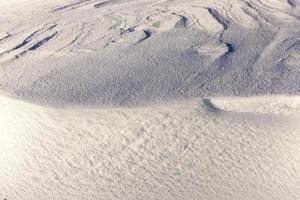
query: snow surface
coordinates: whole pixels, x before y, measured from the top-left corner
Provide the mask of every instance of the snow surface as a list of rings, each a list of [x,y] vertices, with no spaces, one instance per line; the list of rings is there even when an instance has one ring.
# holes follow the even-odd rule
[[[187,101],[173,104],[134,108],[110,108],[106,109],[86,108],[67,108],[61,109],[38,106],[5,97],[0,97],[0,126],[1,130],[0,141],[0,194],[1,198],[29,200],[34,199],[228,199],[277,199],[294,200],[299,199],[300,149],[299,123],[300,115],[300,97],[266,97],[242,99],[218,98],[211,101],[207,99]],[[233,111],[237,109],[243,112]]]
[[[300,10],[298,1],[272,0],[255,1],[245,0],[136,0],[15,0],[11,1],[1,1],[0,36],[0,88],[14,96],[39,103],[56,105],[71,104],[110,105],[147,105],[147,103],[202,96],[248,96],[274,94],[300,94],[299,52],[300,48]]]
[[[279,200],[300,199],[300,36],[300,1],[296,0],[11,0],[7,1],[1,0],[0,5],[0,194],[0,199],[60,199],[206,199],[242,200],[246,199]]]

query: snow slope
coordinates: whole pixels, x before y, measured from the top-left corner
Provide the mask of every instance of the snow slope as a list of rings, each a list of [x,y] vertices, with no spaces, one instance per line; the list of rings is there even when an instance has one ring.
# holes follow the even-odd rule
[[[187,0],[109,0],[105,1],[97,0],[14,0],[1,2],[0,59],[0,88],[15,96],[40,103],[54,104],[131,105],[201,96],[249,96],[265,94],[300,94],[299,53],[300,13],[298,1],[271,0]]]
[[[0,199],[14,200],[51,199],[64,200],[133,199],[179,199],[244,200],[248,199],[277,200],[298,200],[300,196],[300,96],[300,2],[296,0],[10,0],[0,2]]]
[[[197,99],[165,105],[135,108],[116,108],[104,109],[71,107],[62,109],[49,108],[34,105],[5,97],[0,97],[0,142],[0,198],[29,200],[36,199],[160,199],[226,199],[230,200],[247,199],[299,200],[300,148],[299,122],[300,116],[300,97],[289,97],[267,97],[240,99],[223,98],[211,99]]]

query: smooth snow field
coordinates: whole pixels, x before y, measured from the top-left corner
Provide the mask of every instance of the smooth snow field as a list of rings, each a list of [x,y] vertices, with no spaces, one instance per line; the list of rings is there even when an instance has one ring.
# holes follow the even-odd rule
[[[218,200],[300,200],[300,0],[7,0],[0,0],[0,200],[39,200],[44,199],[67,200],[151,199]]]

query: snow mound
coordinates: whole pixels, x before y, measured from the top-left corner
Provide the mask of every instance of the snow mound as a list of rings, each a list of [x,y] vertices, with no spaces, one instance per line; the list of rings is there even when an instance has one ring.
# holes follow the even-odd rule
[[[256,1],[244,0],[194,0],[184,1],[180,0],[170,1],[148,0],[110,0],[106,1],[84,0],[52,0],[42,1],[24,0],[1,2],[0,55],[0,89],[17,97],[37,103],[57,105],[82,104],[95,105],[145,105],[149,103],[163,102],[202,96],[251,96],[275,94],[280,95],[300,94],[299,47],[299,1],[271,0]]]
[[[299,122],[299,115],[293,112],[300,109],[300,101],[298,97],[282,97],[231,99],[232,98],[194,100],[175,103],[163,106],[159,105],[149,107],[127,108],[83,108],[79,107],[53,108],[38,106],[1,96],[0,101],[0,142],[0,179],[0,197],[10,199],[131,199],[249,199],[296,199],[300,194],[298,189],[300,129]],[[288,112],[276,108],[283,107],[288,102],[295,107]],[[259,107],[268,106],[269,113],[256,112]]]

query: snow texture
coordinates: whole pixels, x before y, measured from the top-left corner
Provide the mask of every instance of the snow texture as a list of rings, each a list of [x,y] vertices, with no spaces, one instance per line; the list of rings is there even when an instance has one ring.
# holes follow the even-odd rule
[[[300,197],[299,183],[300,105],[300,97],[287,97],[233,98],[224,98],[182,101],[173,104],[131,108],[110,108],[104,109],[72,107],[61,109],[38,106],[4,97],[0,97],[0,127],[2,131],[0,135],[0,198],[29,200],[36,199],[84,199],[88,200],[109,199],[211,199],[238,200],[242,199],[287,200],[296,200]]]
[[[105,1],[91,0],[46,0],[41,1],[23,0],[14,0],[7,2],[1,2],[0,57],[0,89],[14,96],[37,103],[53,105],[83,104],[108,106],[115,105],[119,106],[146,105],[153,102],[163,102],[202,96],[250,96],[276,94],[300,94],[299,52],[300,48],[300,29],[298,1],[268,0],[259,1],[225,0],[177,0],[173,1],[161,0],[109,0]]]
[[[300,48],[300,0],[10,0],[0,2],[0,199],[15,200],[55,199],[60,200],[138,199],[239,200],[253,199],[272,200],[296,200],[300,199]]]

